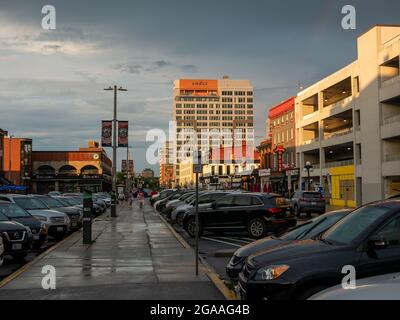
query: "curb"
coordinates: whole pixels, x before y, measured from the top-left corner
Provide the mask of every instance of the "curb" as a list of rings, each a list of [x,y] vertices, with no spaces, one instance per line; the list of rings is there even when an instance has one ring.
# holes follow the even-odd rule
[[[200,255],[199,259],[204,270],[209,279],[210,279],[220,292],[222,293],[226,300],[238,300],[234,292],[229,289],[219,277],[219,276],[213,269],[213,268],[206,263]],[[155,211],[155,212],[171,232],[177,240],[181,243],[184,248],[191,249],[191,247],[181,235],[177,233],[175,229],[165,220],[165,218]]]
[[[0,288],[4,287],[6,285],[10,282],[17,278],[23,273],[29,269],[30,267],[36,263],[66,242],[72,238],[72,236],[76,235],[77,231],[70,234],[65,238],[52,246],[21,267],[5,278],[1,281],[0,282]],[[106,212],[99,216],[94,219],[93,218],[93,223],[96,221],[103,221],[101,220],[96,220],[100,217],[104,216],[108,213],[106,210]],[[80,234],[82,229],[79,229]]]
[[[21,267],[5,278],[1,281],[0,282],[0,288],[4,287],[6,285],[18,277],[23,273],[28,270],[31,266],[49,254],[63,244],[69,240],[75,233],[72,233],[62,240],[46,250],[37,256],[32,260]]]

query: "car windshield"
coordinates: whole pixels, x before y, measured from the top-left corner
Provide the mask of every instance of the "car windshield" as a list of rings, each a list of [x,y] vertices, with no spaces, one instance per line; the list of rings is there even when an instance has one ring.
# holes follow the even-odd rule
[[[35,198],[23,197],[17,197],[19,198],[14,198],[15,203],[21,207],[26,210],[39,210],[48,209],[48,208],[44,203],[40,201]]]
[[[186,193],[182,195],[181,196],[179,199],[179,200],[183,201],[187,199],[192,196],[192,193]]]
[[[65,207],[71,206],[72,205],[65,200],[67,199],[61,198],[57,198],[58,201]]]
[[[194,200],[195,196],[195,194],[192,195],[185,200],[185,203],[189,204],[190,203]]]
[[[31,217],[31,215],[26,211],[17,205],[16,205],[12,203],[4,203],[0,204],[0,213],[10,218],[16,218]]]
[[[366,206],[358,209],[354,211],[331,228],[326,231],[321,237],[321,240],[325,241],[329,243],[345,244],[349,244],[355,241],[359,235],[383,215],[390,211],[391,209],[386,207],[372,206]]]
[[[43,202],[50,208],[58,208],[63,207],[63,204],[61,202],[54,198],[50,197],[40,197],[39,200]]]
[[[9,221],[9,218],[0,212],[0,221]]]
[[[79,199],[81,198],[65,198],[64,200],[68,203],[73,206],[82,204],[81,200]]]
[[[324,215],[319,217],[311,220],[306,223],[299,226],[293,229],[289,232],[281,237],[282,239],[291,240],[296,240],[308,238],[313,238],[317,236],[322,232],[326,230],[338,221],[345,216],[345,213],[339,213],[335,214]]]

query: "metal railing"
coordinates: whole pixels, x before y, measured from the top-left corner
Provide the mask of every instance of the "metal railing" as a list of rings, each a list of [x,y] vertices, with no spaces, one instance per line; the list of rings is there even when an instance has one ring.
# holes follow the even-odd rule
[[[329,162],[325,163],[324,168],[340,167],[354,165],[354,161],[352,158],[351,160],[347,160],[339,161]]]

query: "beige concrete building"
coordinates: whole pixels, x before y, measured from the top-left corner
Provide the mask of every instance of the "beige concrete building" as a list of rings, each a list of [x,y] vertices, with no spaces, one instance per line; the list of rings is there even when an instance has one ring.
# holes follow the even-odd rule
[[[326,195],[334,205],[354,206],[385,198],[390,195],[400,191],[400,78],[399,74],[400,36],[400,26],[377,25],[357,39],[358,57],[356,61],[300,92],[296,99],[296,129],[297,161],[302,169],[308,161],[314,166],[310,174],[314,186],[320,184],[324,187]],[[307,181],[307,173],[303,170],[300,175]]]
[[[174,141],[174,148],[176,157],[175,176],[178,182],[180,178],[180,170],[179,163],[192,156],[193,149],[199,149],[206,155],[210,149],[233,144],[232,133],[235,129],[235,140],[254,140],[254,125],[253,88],[249,80],[232,80],[225,76],[223,79],[183,79],[174,81],[173,98],[173,118],[176,122],[176,141]],[[222,132],[223,138],[219,137]],[[210,137],[210,132],[213,137]],[[194,142],[192,138],[196,139]]]

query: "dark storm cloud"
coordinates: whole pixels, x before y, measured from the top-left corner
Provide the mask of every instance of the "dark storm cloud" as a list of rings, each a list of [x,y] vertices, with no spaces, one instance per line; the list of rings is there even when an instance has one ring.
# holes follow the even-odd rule
[[[79,1],[51,0],[57,11],[57,30],[48,33],[40,28],[42,1],[0,1],[1,8],[0,61],[3,74],[20,79],[7,87],[8,79],[1,80],[0,109],[9,111],[3,113],[0,126],[21,133],[33,134],[35,149],[51,148],[58,149],[66,143],[72,148],[82,146],[84,140],[98,134],[98,123],[101,118],[110,116],[111,97],[98,94],[107,83],[115,81],[126,83],[128,87],[134,89],[119,99],[121,116],[144,127],[131,127],[139,148],[147,145],[144,141],[146,128],[166,127],[172,111],[172,102],[165,98],[172,97],[172,80],[190,76],[214,78],[227,74],[234,79],[250,79],[255,87],[256,136],[264,135],[268,108],[297,93],[299,82],[304,86],[314,82],[351,62],[356,56],[356,37],[377,23],[399,24],[400,0],[369,1],[365,0],[305,0],[301,1],[287,0],[278,1],[258,0],[241,1],[237,0],[192,0],[151,0]],[[348,4],[355,5],[357,12],[357,30],[347,32],[341,28],[341,8]],[[48,46],[49,52],[79,52],[73,58],[58,54],[43,57],[44,64],[38,64],[40,49],[36,48],[37,43]],[[138,169],[146,166],[142,148],[136,158]],[[28,45],[35,49],[34,54],[23,55],[26,51],[16,50]],[[98,55],[86,58],[79,54],[84,48],[90,55],[94,50]],[[51,125],[45,122],[46,109],[55,120]],[[23,30],[18,36],[12,33],[21,26],[28,26],[29,32]],[[80,82],[59,80],[78,77]],[[2,32],[7,24],[11,25],[7,32]],[[63,137],[63,132],[68,134],[68,142]],[[66,48],[66,41],[75,45]],[[93,47],[102,49],[100,54]],[[18,67],[22,62],[24,69]]]

